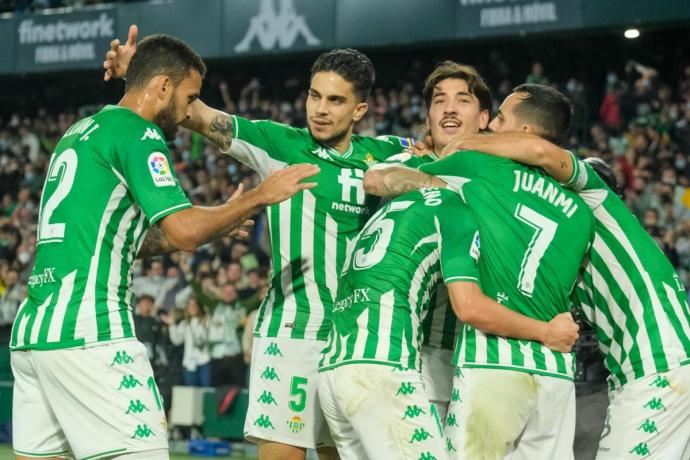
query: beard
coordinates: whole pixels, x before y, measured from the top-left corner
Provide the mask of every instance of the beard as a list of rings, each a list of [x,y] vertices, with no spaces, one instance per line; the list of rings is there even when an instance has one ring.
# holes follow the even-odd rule
[[[179,124],[176,119],[176,110],[175,95],[173,94],[171,101],[166,108],[165,108],[153,117],[153,122],[160,127],[164,134],[166,141],[173,141]]]
[[[313,130],[308,122],[308,129],[312,137],[321,143],[325,145],[330,147],[337,144],[344,139],[350,135],[349,128],[347,128],[339,132],[333,132],[327,137]]]

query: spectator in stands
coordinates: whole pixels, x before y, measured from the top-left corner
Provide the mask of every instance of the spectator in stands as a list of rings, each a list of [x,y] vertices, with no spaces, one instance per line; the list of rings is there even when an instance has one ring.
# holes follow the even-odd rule
[[[208,323],[206,314],[195,296],[188,297],[185,310],[184,319],[178,322],[174,320],[174,314],[168,314],[160,317],[168,324],[170,341],[175,345],[184,345],[184,350],[182,363],[184,384],[188,386],[199,386],[206,387],[211,386],[211,370],[208,337]]]
[[[138,340],[143,343],[147,350],[148,357],[152,364],[155,364],[161,351],[160,347],[162,327],[161,323],[156,314],[156,309],[154,305],[154,298],[146,293],[137,298],[136,310],[134,316],[135,333]]]
[[[212,312],[209,324],[209,334],[208,338],[211,349],[212,382],[214,386],[228,385],[243,386],[245,382],[246,366],[243,359],[242,350],[239,333],[246,319],[245,309],[239,301],[236,286],[231,282],[226,282],[221,288],[219,298],[213,300],[214,305],[211,310]]]
[[[19,282],[18,272],[15,268],[7,267],[2,274],[2,280],[4,289],[0,298],[0,343],[5,345],[9,344],[9,340],[11,333],[12,324],[20,303],[26,296],[26,287]]]

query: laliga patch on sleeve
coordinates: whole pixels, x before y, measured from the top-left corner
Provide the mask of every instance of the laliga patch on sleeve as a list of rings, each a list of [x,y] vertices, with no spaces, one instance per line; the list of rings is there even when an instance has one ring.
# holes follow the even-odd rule
[[[153,152],[148,158],[148,165],[154,184],[158,187],[173,186],[175,185],[175,181],[171,173],[171,170],[166,156],[160,152]]]
[[[474,260],[478,262],[480,257],[480,236],[479,231],[476,231],[474,235],[472,243],[470,249],[470,255]]]

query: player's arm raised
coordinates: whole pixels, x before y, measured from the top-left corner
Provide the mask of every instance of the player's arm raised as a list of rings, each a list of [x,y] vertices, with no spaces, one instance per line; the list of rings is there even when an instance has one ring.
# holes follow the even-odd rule
[[[190,107],[190,118],[185,121],[182,126],[203,135],[216,144],[223,151],[229,150],[232,139],[232,116],[220,110],[213,109],[198,99]],[[118,39],[111,40],[111,48],[106,54],[103,64],[105,82],[114,79],[124,79],[130,62],[137,49],[138,26],[132,24],[129,29],[127,41],[122,45]]]
[[[378,164],[367,170],[364,175],[363,184],[366,192],[373,195],[384,197],[395,197],[407,192],[422,188],[435,187],[446,187],[446,182],[439,178],[422,172],[418,170],[396,165],[392,165]]]
[[[503,133],[480,134],[464,134],[451,141],[442,151],[441,158],[462,150],[474,150],[509,159],[525,164],[541,167],[547,173],[560,182],[565,183],[572,177],[573,169],[573,158],[569,152],[546,140],[534,134],[519,132],[501,132]]]
[[[456,281],[447,284],[450,299],[456,315],[464,322],[486,333],[519,339],[537,341],[554,351],[563,352],[570,352],[578,337],[579,327],[574,321],[570,313],[563,313],[556,316],[550,321],[546,322],[530,318],[507,308],[483,294],[480,287],[477,283],[464,281]]]
[[[301,182],[320,171],[316,165],[300,164],[270,174],[259,186],[236,199],[219,206],[211,207],[194,206],[171,214],[163,218],[159,225],[167,240],[168,244],[185,251],[192,251],[202,244],[227,234],[241,226],[248,218],[257,213],[266,206],[284,201],[300,191],[315,187],[315,182]]]

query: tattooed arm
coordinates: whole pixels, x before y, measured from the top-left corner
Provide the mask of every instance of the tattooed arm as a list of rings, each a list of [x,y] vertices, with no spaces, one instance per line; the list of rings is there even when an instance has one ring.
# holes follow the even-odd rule
[[[196,100],[190,107],[191,117],[183,123],[184,127],[201,134],[218,146],[223,152],[227,152],[230,148],[232,141],[232,119],[231,115],[219,110],[210,107],[200,100]]]
[[[446,187],[446,182],[434,176],[429,175],[420,171],[402,166],[394,165],[396,166],[380,165],[381,166],[371,168],[365,173],[363,184],[367,193],[383,197],[394,197],[413,190],[430,187]]]
[[[522,163],[540,167],[548,174],[563,184],[571,178],[573,171],[573,162],[569,152],[550,142],[536,135],[522,132],[503,132],[490,134],[472,134],[459,137],[450,142],[443,150],[440,156],[444,157],[460,150],[474,150],[510,159]]]
[[[148,230],[137,256],[137,258],[141,259],[165,254],[177,251],[179,249],[172,245],[158,225],[153,225]]]

